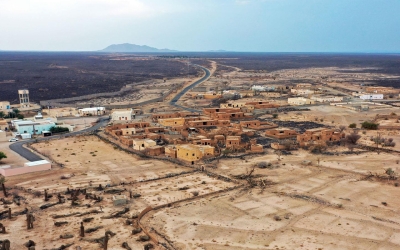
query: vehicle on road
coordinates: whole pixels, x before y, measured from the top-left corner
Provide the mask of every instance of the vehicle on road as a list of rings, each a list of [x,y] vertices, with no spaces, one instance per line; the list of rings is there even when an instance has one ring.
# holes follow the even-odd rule
[[[16,138],[12,138],[8,140],[10,141],[8,142],[15,142],[19,140]]]

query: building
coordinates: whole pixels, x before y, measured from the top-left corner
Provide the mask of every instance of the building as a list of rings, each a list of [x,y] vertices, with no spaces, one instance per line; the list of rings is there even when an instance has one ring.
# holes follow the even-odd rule
[[[21,134],[28,133],[32,135],[38,135],[42,134],[43,131],[49,131],[51,128],[56,126],[56,123],[46,119],[47,120],[38,120],[34,121],[22,120],[15,120],[11,122],[14,127],[17,131],[17,132]]]
[[[315,93],[315,91],[314,90],[306,89],[291,89],[291,93],[297,95],[310,95]]]
[[[29,94],[29,90],[25,89],[21,90],[18,90],[18,92],[20,103],[20,107],[22,108],[26,108],[30,106]]]
[[[79,115],[84,116],[90,116],[95,115],[99,116],[100,115],[104,115],[106,111],[105,107],[94,107],[92,108],[87,108],[79,109],[78,111]]]
[[[163,126],[168,127],[176,127],[183,126],[185,123],[185,118],[179,117],[175,118],[172,118],[158,119],[158,123]]]
[[[318,142],[331,142],[340,141],[343,137],[344,139],[345,135],[343,132],[339,132],[332,129],[320,128],[314,128],[316,129],[312,129],[306,130],[304,134],[297,135],[297,141],[300,145],[301,146],[305,146],[311,143]]]
[[[0,111],[3,111],[8,112],[11,108],[10,102],[6,101],[2,101],[1,103],[0,101]]]
[[[285,139],[292,138],[296,138],[298,134],[295,130],[293,130],[285,128],[279,128],[275,129],[267,130],[265,133],[266,136],[278,139]]]
[[[239,136],[228,136],[227,135],[225,144],[227,149],[236,149],[240,147],[241,141],[241,137]]]
[[[135,139],[137,140],[133,140],[133,149],[141,151],[146,149],[150,147],[156,146],[157,144],[154,140],[146,139]]]
[[[181,144],[176,146],[177,152],[177,158],[184,161],[189,162],[193,164],[197,161],[198,161],[207,156],[211,156],[210,157],[214,155],[215,149],[213,146],[205,145],[203,145]]]
[[[113,111],[111,115],[111,120],[114,121],[122,120],[126,121],[130,121],[135,118],[135,115],[132,109],[128,110],[121,110]]]
[[[0,167],[0,174],[6,177],[11,176],[24,174],[34,172],[49,170],[51,169],[51,163],[46,160],[42,160],[38,161],[24,163],[24,167],[12,167],[8,165]]]
[[[310,105],[315,104],[315,101],[307,98],[301,97],[297,97],[295,98],[288,98],[288,104],[291,105]]]
[[[370,93],[372,94],[362,94],[360,95],[360,99],[365,100],[382,100],[383,98],[383,94],[374,94]]]
[[[3,119],[0,119],[0,130],[8,131],[9,130],[9,126],[7,121]]]
[[[298,89],[310,89],[312,86],[312,84],[306,83],[299,83],[301,84],[297,84],[296,87]]]
[[[311,98],[311,99],[316,101],[318,102],[325,103],[338,102],[342,102],[344,101],[344,97],[342,96],[314,96],[312,97]]]

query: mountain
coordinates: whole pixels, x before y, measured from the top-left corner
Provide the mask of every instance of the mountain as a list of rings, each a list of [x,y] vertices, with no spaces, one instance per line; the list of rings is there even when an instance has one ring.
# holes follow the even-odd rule
[[[122,44],[114,44],[109,46],[102,50],[98,50],[101,52],[178,52],[175,50],[163,49],[159,49],[151,47],[144,45],[138,45],[126,43]]]
[[[208,51],[206,52],[229,52],[231,51],[223,50],[210,50]]]

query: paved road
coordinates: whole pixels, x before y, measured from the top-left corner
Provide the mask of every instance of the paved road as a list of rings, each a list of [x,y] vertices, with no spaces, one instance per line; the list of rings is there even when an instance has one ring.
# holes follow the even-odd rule
[[[9,148],[17,153],[26,159],[30,161],[34,161],[43,160],[41,157],[34,153],[30,151],[31,150],[24,147],[23,146],[23,145],[35,141],[35,139],[30,139],[32,140],[28,140],[16,142],[9,145]],[[101,117],[99,122],[92,127],[79,131],[68,133],[66,134],[56,135],[48,137],[37,138],[37,141],[46,141],[51,139],[55,139],[67,136],[73,136],[89,132],[94,131],[104,126],[108,123],[109,119],[108,117]]]
[[[202,111],[198,110],[182,106],[177,104],[177,101],[191,89],[207,80],[211,76],[211,72],[206,68],[199,65],[193,65],[200,68],[205,72],[205,76],[202,77],[202,78],[195,82],[185,88],[179,93],[170,101],[170,105],[186,110],[192,112],[200,112]]]

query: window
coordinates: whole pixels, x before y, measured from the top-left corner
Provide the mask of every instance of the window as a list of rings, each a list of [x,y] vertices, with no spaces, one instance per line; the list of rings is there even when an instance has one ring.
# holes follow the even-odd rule
[[[195,156],[194,152],[192,155],[193,156]]]

